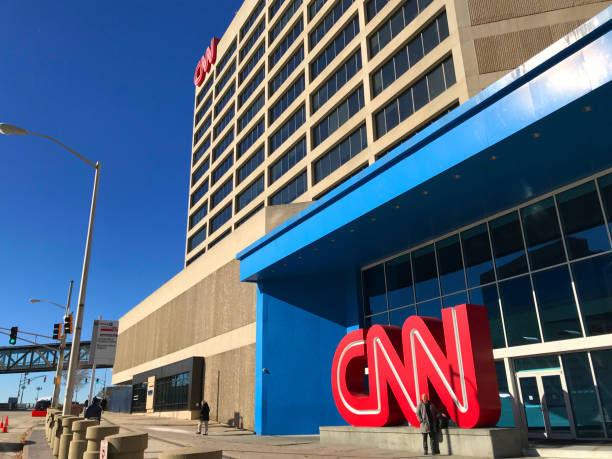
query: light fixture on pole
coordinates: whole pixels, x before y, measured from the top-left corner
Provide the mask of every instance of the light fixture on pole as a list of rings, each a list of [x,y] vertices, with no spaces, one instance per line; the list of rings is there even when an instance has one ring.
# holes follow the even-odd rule
[[[59,406],[60,389],[61,383],[61,376],[64,365],[64,354],[66,346],[66,330],[61,336],[56,368],[56,375],[54,379],[54,390],[51,407],[56,408]],[[37,303],[44,302],[58,307],[65,311],[65,317],[70,314],[70,305],[73,286],[73,282],[71,279],[70,282],[68,296],[66,307],[48,300],[34,299],[29,299],[29,303]]]
[[[72,400],[76,378],[76,373],[79,366],[80,344],[80,339],[86,294],[90,259],[92,238],[94,225],[100,170],[100,162],[94,163],[54,138],[40,133],[31,132],[16,126],[4,123],[0,123],[0,133],[7,135],[33,135],[45,138],[58,144],[71,153],[95,169],[95,173],[93,190],[83,264],[78,302],[76,316],[76,324],[73,336],[69,365],[64,404],[63,409],[63,415],[71,414]]]

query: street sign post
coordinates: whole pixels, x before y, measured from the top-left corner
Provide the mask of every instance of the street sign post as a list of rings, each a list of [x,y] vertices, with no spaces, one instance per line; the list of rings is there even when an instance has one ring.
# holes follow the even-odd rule
[[[92,400],[96,366],[105,365],[111,366],[114,364],[118,332],[118,321],[95,320],[92,333],[92,340],[90,354],[90,364],[92,364],[92,370],[89,394],[89,404]]]

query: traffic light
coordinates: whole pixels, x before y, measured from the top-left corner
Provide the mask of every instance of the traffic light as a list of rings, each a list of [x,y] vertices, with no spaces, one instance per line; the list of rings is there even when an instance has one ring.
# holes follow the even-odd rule
[[[96,384],[99,384],[99,378],[96,378]]]
[[[61,340],[62,325],[61,323],[57,323],[55,324],[54,325],[53,334],[52,338],[57,340]]]
[[[44,376],[43,379],[43,383],[46,382],[46,376]]]
[[[88,382],[88,378],[85,378],[84,381],[84,383],[87,383]]]
[[[72,332],[71,327],[72,319],[72,315],[68,315],[64,316],[64,334],[66,335]]]
[[[11,327],[9,342],[9,344],[14,345],[16,344],[18,329],[18,327]]]

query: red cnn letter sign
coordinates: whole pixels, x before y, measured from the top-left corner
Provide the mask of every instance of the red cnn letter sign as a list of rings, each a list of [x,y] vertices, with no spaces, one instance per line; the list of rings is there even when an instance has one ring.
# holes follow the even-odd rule
[[[205,54],[201,58],[196,67],[194,77],[194,85],[199,86],[203,83],[206,73],[209,72],[211,65],[214,65],[216,61],[216,57],[217,45],[220,40],[216,38],[212,38],[210,46],[206,50]]]
[[[364,427],[376,427],[401,424],[406,420],[415,427],[419,426],[415,411],[422,394],[426,394],[459,426],[465,428],[492,426],[498,421],[501,410],[486,308],[482,306],[465,304],[442,310],[442,321],[436,318],[412,316],[405,321],[403,327],[373,325],[366,334],[362,329],[351,332],[342,339],[335,353],[332,369],[332,387],[335,403],[342,417],[351,425]],[[367,366],[368,370],[369,394],[365,387],[365,370]]]

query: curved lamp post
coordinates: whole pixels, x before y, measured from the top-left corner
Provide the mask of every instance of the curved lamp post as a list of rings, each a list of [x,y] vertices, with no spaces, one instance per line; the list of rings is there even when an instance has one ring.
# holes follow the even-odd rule
[[[22,128],[12,125],[4,123],[0,123],[0,133],[6,135],[33,135],[45,138],[58,144],[71,153],[95,169],[95,174],[89,221],[82,272],[76,317],[76,323],[73,337],[71,350],[63,411],[63,415],[69,415],[71,411],[72,400],[76,378],[76,373],[79,367],[80,347],[80,339],[87,285],[90,259],[92,236],[93,232],[96,206],[100,169],[100,162],[94,163],[57,140],[47,135],[28,131]]]

